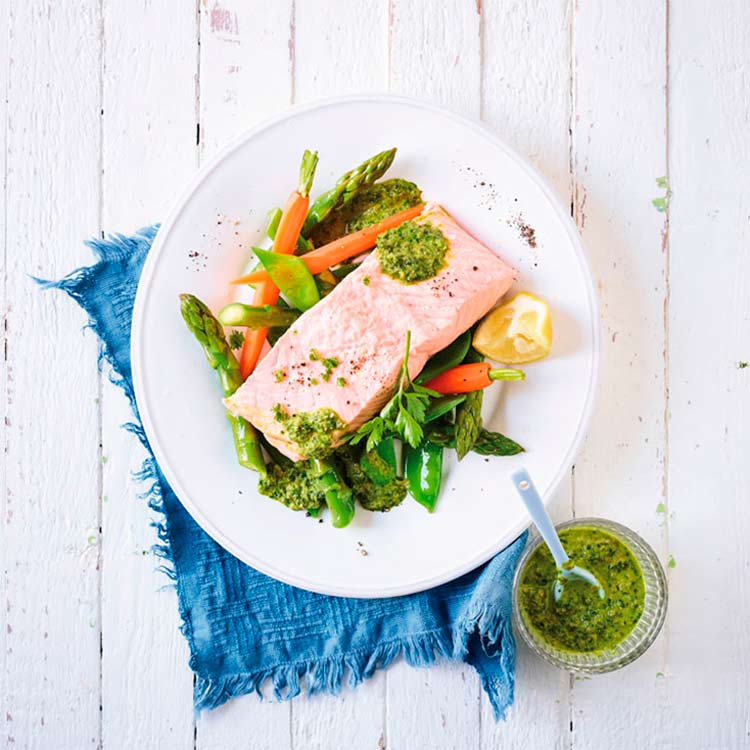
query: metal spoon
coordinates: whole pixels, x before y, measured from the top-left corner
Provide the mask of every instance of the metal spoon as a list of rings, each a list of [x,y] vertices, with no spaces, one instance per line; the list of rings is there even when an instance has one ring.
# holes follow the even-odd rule
[[[558,602],[562,595],[566,581],[574,579],[581,579],[598,588],[599,597],[603,599],[605,595],[604,589],[596,577],[589,571],[576,565],[572,562],[563,548],[554,526],[534,485],[528,472],[523,468],[512,473],[511,479],[538,530],[548,547],[557,566],[558,575],[554,585],[554,600]]]

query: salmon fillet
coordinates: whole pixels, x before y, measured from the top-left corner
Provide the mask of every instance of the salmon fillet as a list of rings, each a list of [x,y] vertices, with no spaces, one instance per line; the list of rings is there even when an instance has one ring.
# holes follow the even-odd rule
[[[430,356],[441,350],[488,312],[508,289],[515,277],[514,269],[461,228],[441,207],[429,203],[415,222],[427,222],[440,229],[449,244],[445,267],[435,277],[415,284],[404,284],[382,273],[376,251],[372,253],[326,297],[298,319],[280,339],[236,393],[223,401],[229,410],[251,422],[264,433],[268,441],[293,460],[304,459],[298,446],[289,439],[276,417],[278,406],[291,415],[323,408],[333,409],[346,426],[339,435],[351,432],[375,415],[392,395],[403,359],[406,333],[411,330],[410,375],[415,378]],[[336,358],[339,363],[325,382],[323,358]],[[312,349],[322,360],[310,360]]]

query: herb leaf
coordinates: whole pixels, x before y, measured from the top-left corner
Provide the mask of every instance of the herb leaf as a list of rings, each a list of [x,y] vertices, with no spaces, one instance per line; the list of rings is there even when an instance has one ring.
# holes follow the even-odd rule
[[[382,417],[376,416],[360,427],[358,431],[352,436],[350,443],[357,444],[367,436],[366,450],[371,450],[380,443],[384,436],[387,424]]]
[[[396,429],[403,439],[412,447],[418,447],[423,436],[423,432],[422,428],[413,415],[405,408],[401,408],[396,421]]]
[[[425,419],[427,407],[431,398],[439,396],[435,391],[413,383],[409,375],[408,366],[411,332],[407,331],[405,352],[403,361],[400,369],[396,391],[392,397],[384,406],[378,415],[360,427],[351,439],[351,443],[357,443],[367,436],[367,449],[371,451],[387,434],[398,437],[411,446],[417,448],[424,435],[422,424]]]
[[[411,393],[405,393],[403,397],[405,401],[406,408],[406,412],[411,414],[416,421],[421,422],[425,419],[425,414],[428,397],[413,392]]]
[[[234,350],[239,349],[244,344],[245,334],[240,330],[236,329],[231,331],[228,339],[230,348]]]

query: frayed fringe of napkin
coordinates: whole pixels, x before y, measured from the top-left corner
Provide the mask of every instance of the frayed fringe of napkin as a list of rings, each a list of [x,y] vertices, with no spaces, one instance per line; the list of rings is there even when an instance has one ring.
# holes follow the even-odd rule
[[[183,607],[171,544],[171,536],[163,502],[158,465],[153,457],[144,431],[139,422],[124,423],[123,428],[135,435],[149,454],[133,478],[147,487],[139,495],[158,516],[151,524],[159,540],[150,550],[164,562],[158,568],[176,587],[182,634],[190,644],[190,666],[195,674],[194,705],[196,712],[217,707],[235,697],[254,692],[262,699],[268,683],[276,700],[289,700],[299,695],[304,687],[308,694],[323,692],[338,694],[347,675],[347,684],[353,688],[401,656],[412,667],[427,667],[439,659],[465,659],[469,651],[469,640],[477,633],[486,655],[500,657],[504,672],[512,677],[509,684],[493,678],[484,670],[478,669],[482,685],[488,697],[496,720],[503,718],[513,701],[515,647],[510,623],[497,608],[481,607],[469,612],[450,629],[431,631],[406,639],[380,645],[371,651],[337,655],[325,658],[281,665],[251,673],[234,675],[217,680],[202,676],[197,669],[191,619]],[[131,237],[118,234],[86,241],[99,261],[108,262],[130,259],[137,254],[146,254],[159,228],[158,224],[141,229]],[[65,292],[89,313],[81,289],[93,282],[98,267],[94,264],[77,270],[57,282],[31,277],[44,289],[54,288]],[[139,416],[134,393],[129,383],[122,375],[94,319],[90,317],[86,328],[91,329],[100,341],[99,366],[105,361],[110,367],[109,380],[124,391],[136,420]]]
[[[352,689],[379,670],[386,668],[400,656],[412,667],[427,667],[439,659],[464,659],[468,653],[470,638],[477,632],[486,654],[500,657],[508,673],[513,674],[514,646],[510,623],[504,620],[501,612],[484,607],[477,612],[467,614],[453,629],[443,629],[424,633],[417,636],[380,645],[371,651],[336,655],[324,659],[310,660],[281,665],[251,673],[228,676],[219,680],[213,680],[198,674],[194,690],[194,703],[196,711],[215,708],[237,696],[254,692],[263,700],[269,687],[276,701],[287,701],[297,696],[305,689],[309,695],[320,692],[338,694],[345,681]],[[481,682],[490,702],[496,720],[503,718],[513,701],[514,681],[508,685],[492,678],[480,669]]]

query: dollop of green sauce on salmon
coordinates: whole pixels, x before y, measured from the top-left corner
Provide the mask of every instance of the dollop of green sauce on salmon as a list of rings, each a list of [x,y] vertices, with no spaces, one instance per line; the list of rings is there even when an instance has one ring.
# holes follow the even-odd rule
[[[435,277],[445,265],[445,258],[449,248],[449,243],[441,231],[428,223],[419,223],[408,221],[395,228],[385,232],[377,238],[376,247],[383,273],[405,284],[417,283]]]
[[[276,404],[273,410],[275,419],[282,424],[285,435],[291,442],[295,443],[301,453],[308,458],[325,458],[332,452],[335,432],[343,430],[345,426],[338,414],[330,408],[322,408],[307,412],[289,414],[280,404]]]
[[[558,575],[554,561],[546,545],[539,545],[522,569],[519,586],[519,604],[522,617],[527,626],[543,640],[561,650],[580,653],[598,652],[615,647],[625,639],[637,624],[643,612],[645,595],[643,575],[636,559],[624,542],[606,531],[591,527],[577,527],[562,530],[559,535],[563,546],[573,563],[592,572],[605,588],[605,599],[600,598],[596,587],[582,580],[566,580],[560,601],[554,602],[553,587]]]
[[[422,203],[421,189],[415,184],[399,178],[395,178],[382,181],[357,191],[353,198],[334,212],[313,230],[309,238],[317,248],[346,234],[366,228],[394,214]]]

